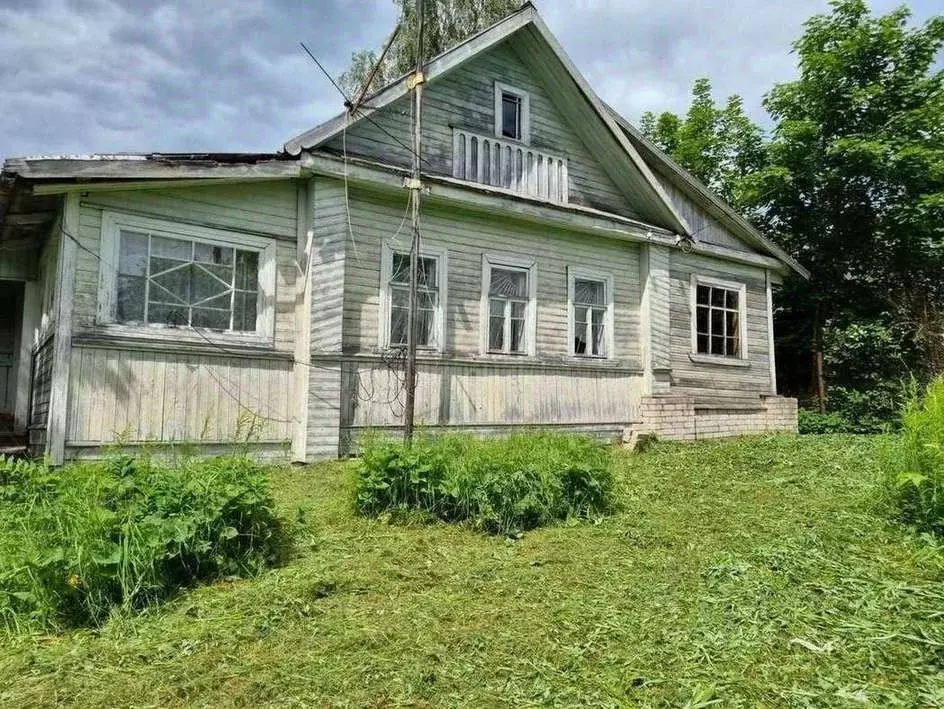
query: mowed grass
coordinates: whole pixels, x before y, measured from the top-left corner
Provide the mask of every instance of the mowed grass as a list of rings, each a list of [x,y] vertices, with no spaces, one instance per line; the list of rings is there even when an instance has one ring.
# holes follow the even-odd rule
[[[274,470],[273,484],[284,513],[303,511],[299,554],[290,564],[254,579],[197,588],[144,615],[115,617],[98,632],[6,638],[0,653],[0,703],[8,705],[398,706],[757,705],[824,706],[861,705],[944,706],[944,546],[888,523],[876,502],[879,476],[874,460],[878,438],[826,436],[772,438],[684,445],[661,444],[642,456],[618,456],[619,511],[596,524],[581,522],[533,531],[516,540],[492,537],[458,526],[396,526],[351,514],[349,463]]]

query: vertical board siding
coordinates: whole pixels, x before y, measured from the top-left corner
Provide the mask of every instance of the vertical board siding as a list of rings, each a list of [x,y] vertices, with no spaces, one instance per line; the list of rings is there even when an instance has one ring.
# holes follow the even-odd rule
[[[423,145],[424,171],[447,176],[454,176],[453,127],[484,135],[495,135],[494,82],[509,84],[530,94],[530,148],[566,158],[569,178],[566,190],[569,202],[629,217],[639,217],[639,213],[616,186],[555,105],[553,96],[536,73],[527,67],[516,50],[513,39],[500,44],[430,82],[424,93],[423,124]],[[348,130],[345,135],[328,142],[325,146],[329,150],[377,160],[385,163],[407,167],[411,165],[410,98],[405,96],[372,115],[372,121],[362,121]]]
[[[348,232],[345,194],[341,183],[317,179],[314,185],[314,226],[311,273],[312,282],[311,329],[311,349],[313,353],[340,353],[342,349],[344,320],[345,282],[349,260],[359,260],[361,255],[356,244],[347,245]],[[309,368],[308,411],[306,446],[306,457],[337,457],[339,453],[342,397],[342,368],[340,363],[315,360]]]
[[[673,376],[672,393],[693,395],[698,402],[713,403],[724,397],[755,400],[769,392],[769,357],[765,274],[762,268],[736,265],[696,255],[673,250],[671,260],[671,344]],[[693,274],[746,284],[747,347],[750,366],[745,368],[691,362],[691,307],[690,302],[691,278]]]
[[[138,350],[97,345],[72,348],[67,445],[94,446],[119,442],[170,441],[221,443],[243,440],[280,443],[292,438],[293,410],[290,402],[292,363],[284,359],[244,358],[225,352],[227,345],[222,343],[220,355],[179,351],[170,334],[165,345]],[[76,333],[96,332],[100,268],[118,268],[100,258],[104,209],[231,231],[271,237],[276,243],[276,277],[274,350],[293,352],[296,328],[297,232],[298,209],[296,181],[286,181],[133,191],[97,192],[84,197],[79,211],[77,268],[74,307]]]
[[[637,419],[641,376],[619,371],[527,367],[504,364],[481,365],[456,362],[420,362],[417,369],[416,425],[438,426],[571,425],[625,425]],[[351,415],[343,424],[357,428],[401,426],[404,400],[404,373],[373,362],[350,362]]]
[[[213,443],[246,440],[261,442],[282,442],[292,437],[290,397],[292,364],[286,361],[120,349],[75,347],[72,353],[69,423],[67,445],[100,445],[118,442],[196,442]]]
[[[448,356],[476,356],[480,354],[480,314],[483,254],[535,259],[537,272],[537,317],[536,354],[539,359],[565,359],[569,356],[567,268],[576,266],[612,275],[614,294],[614,359],[625,367],[640,368],[639,327],[639,246],[603,238],[522,224],[505,219],[474,215],[456,210],[443,211],[425,206],[422,221],[423,244],[447,250],[448,288],[444,353]],[[392,247],[409,250],[411,236],[409,226],[403,222],[406,204],[375,200],[353,190],[350,195],[353,242],[349,236],[344,302],[344,351],[376,352],[378,344],[381,244],[385,239]]]

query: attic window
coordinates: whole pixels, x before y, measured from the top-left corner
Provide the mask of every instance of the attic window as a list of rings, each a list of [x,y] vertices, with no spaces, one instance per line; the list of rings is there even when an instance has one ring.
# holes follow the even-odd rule
[[[528,92],[500,83],[495,83],[495,133],[497,137],[528,143],[530,139],[530,100]]]

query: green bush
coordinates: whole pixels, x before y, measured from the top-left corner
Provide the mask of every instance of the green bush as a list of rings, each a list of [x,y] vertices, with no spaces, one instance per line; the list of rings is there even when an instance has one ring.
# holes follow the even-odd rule
[[[922,532],[944,534],[944,375],[928,387],[923,397],[913,396],[904,411],[902,432],[884,452],[883,461],[886,474],[886,487],[898,518]]]
[[[0,623],[9,627],[55,628],[104,622],[116,606],[138,610],[162,600],[177,589],[213,578],[250,575],[275,562],[286,547],[288,534],[276,515],[263,470],[245,458],[195,459],[170,468],[141,458],[117,457],[100,463],[75,465],[52,471],[41,463],[0,458]]]
[[[418,510],[448,522],[467,522],[490,533],[507,534],[530,529],[570,517],[586,517],[606,513],[611,507],[613,484],[611,453],[606,447],[588,438],[556,435],[520,435],[507,438],[481,439],[463,435],[418,438],[409,449],[401,443],[376,439],[367,441],[357,472],[355,491],[356,509],[363,514],[374,515],[390,512]]]
[[[800,408],[798,412],[798,433],[803,434],[819,434],[842,433],[848,432],[850,427],[849,422],[840,414],[835,412],[821,413],[816,411]]]

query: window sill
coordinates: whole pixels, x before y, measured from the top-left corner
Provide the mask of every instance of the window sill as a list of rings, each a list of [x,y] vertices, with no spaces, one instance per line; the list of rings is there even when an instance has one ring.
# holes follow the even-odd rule
[[[112,324],[103,324],[91,329],[76,333],[73,337],[73,343],[78,346],[126,347],[168,351],[183,351],[219,355],[275,357],[285,354],[276,350],[272,339],[260,335],[247,333],[243,334],[175,328],[141,327]]]
[[[699,364],[714,365],[741,368],[749,368],[751,365],[750,361],[746,359],[726,357],[714,355],[707,355],[703,354],[689,353],[689,359],[693,362]]]

